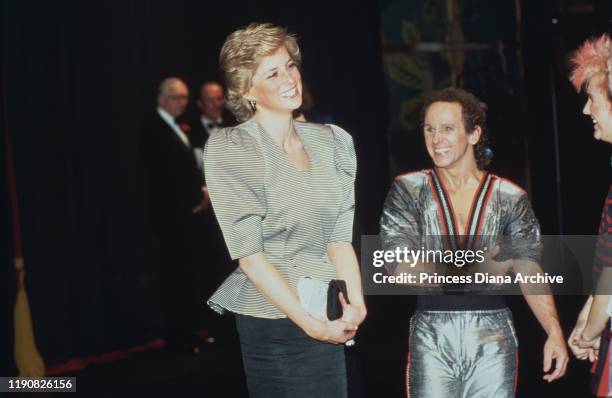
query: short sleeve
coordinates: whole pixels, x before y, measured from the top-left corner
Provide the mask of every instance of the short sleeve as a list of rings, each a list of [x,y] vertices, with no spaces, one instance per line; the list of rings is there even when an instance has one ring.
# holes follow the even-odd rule
[[[352,237],[355,206],[355,183],[357,163],[353,140],[349,133],[337,126],[333,125],[327,125],[331,128],[333,136],[334,156],[335,168],[341,187],[343,198],[338,217],[336,221],[328,242],[352,242]]]
[[[539,263],[541,259],[541,255],[542,247],[539,224],[526,193],[521,192],[519,197],[509,210],[509,221],[504,231],[505,239],[509,241],[511,257],[517,260],[528,260]]]
[[[205,175],[212,204],[230,254],[232,259],[239,259],[263,250],[263,243],[262,222],[266,213],[264,182],[264,166],[263,159],[254,139],[244,130],[229,128],[213,134],[206,144],[204,156]]]
[[[420,224],[418,220],[418,211],[416,205],[416,200],[400,178],[396,178],[388,193],[384,204],[380,222],[380,233],[382,248],[384,250],[393,250],[406,247],[408,250],[420,248],[421,233]],[[398,265],[394,263],[392,264],[387,264],[387,270],[392,274]]]

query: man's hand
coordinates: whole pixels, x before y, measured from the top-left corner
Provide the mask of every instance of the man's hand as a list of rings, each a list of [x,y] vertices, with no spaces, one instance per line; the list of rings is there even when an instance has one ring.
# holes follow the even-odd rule
[[[192,209],[192,214],[196,214],[207,209],[209,205],[210,201],[209,199],[208,188],[206,187],[202,187],[202,201]]]
[[[544,373],[551,371],[553,359],[555,360],[555,367],[552,373],[543,375],[543,379],[549,382],[549,383],[564,376],[568,361],[568,355],[565,343],[560,329],[555,328],[550,333],[544,347],[544,354],[543,369]]]

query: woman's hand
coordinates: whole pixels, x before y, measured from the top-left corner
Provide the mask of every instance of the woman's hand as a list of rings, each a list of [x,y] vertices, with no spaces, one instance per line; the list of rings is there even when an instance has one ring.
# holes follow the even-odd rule
[[[576,343],[577,347],[581,350],[586,351],[586,355],[585,358],[578,358],[581,359],[587,359],[591,362],[595,362],[598,358],[599,351],[601,339],[601,335],[600,335],[591,340],[585,340],[582,336],[577,339]]]
[[[598,360],[598,356],[599,350],[590,349],[589,352],[588,357],[589,361],[593,363],[594,362]]]
[[[575,357],[580,360],[585,360],[589,357],[589,353],[593,349],[584,348],[579,345],[580,337],[584,328],[586,325],[586,320],[582,321],[579,320],[575,326],[573,330],[568,339],[568,345]]]
[[[569,347],[576,358],[580,360],[584,360],[588,359],[592,362],[596,359],[597,355],[596,349],[588,348],[582,348],[579,344],[580,338],[586,325],[592,302],[592,297],[590,297],[583,307],[578,317],[576,324],[569,337],[567,342]]]
[[[365,318],[367,314],[366,310],[365,305],[348,304],[342,292],[339,292],[339,300],[342,306],[343,314],[341,319],[346,322],[348,322],[358,326],[362,323]]]
[[[581,335],[579,339],[577,341],[577,345],[582,349],[587,349],[598,350],[600,346],[601,335],[597,336],[592,339],[589,340],[584,337],[584,335]]]
[[[343,344],[354,337],[358,327],[353,323],[347,322],[341,319],[333,321],[326,320],[322,321],[317,321],[318,325],[314,330],[308,331],[306,332],[310,337],[323,342],[335,344]]]

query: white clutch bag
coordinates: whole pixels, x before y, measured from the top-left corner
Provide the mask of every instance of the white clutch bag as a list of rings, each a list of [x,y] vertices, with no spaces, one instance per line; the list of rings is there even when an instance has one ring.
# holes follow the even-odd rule
[[[327,296],[328,286],[324,283],[307,276],[303,276],[298,281],[297,289],[298,291],[298,296],[303,308],[313,317],[320,320],[325,320],[326,316]]]

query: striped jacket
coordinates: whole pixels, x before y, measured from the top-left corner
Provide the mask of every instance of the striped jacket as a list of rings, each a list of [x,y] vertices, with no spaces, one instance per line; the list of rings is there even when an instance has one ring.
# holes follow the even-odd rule
[[[298,170],[282,149],[253,118],[235,127],[223,129],[209,139],[204,152],[205,173],[211,200],[227,246],[232,259],[238,259],[262,251],[295,292],[300,277],[309,276],[325,283],[336,277],[336,271],[326,253],[326,243],[336,241],[351,242],[354,211],[354,184],[356,172],[356,158],[351,135],[337,126],[294,122],[294,127],[309,157],[310,167],[308,171]],[[221,314],[226,310],[236,313],[264,318],[284,318],[284,314],[266,299],[238,267],[229,276],[207,302],[209,306]]]

